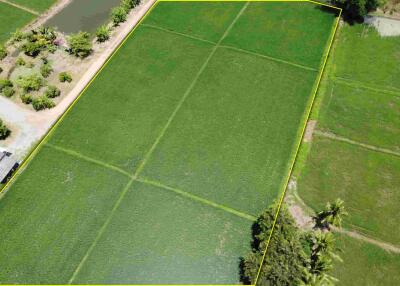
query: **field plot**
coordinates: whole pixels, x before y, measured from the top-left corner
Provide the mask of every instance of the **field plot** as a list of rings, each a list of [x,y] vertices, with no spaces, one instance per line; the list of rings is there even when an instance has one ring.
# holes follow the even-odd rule
[[[0,2],[0,45],[6,41],[11,37],[11,33],[13,33],[16,29],[21,28],[34,19],[36,16],[30,13],[23,10],[2,2]]]
[[[40,13],[43,12],[52,6],[57,0],[8,0],[8,1],[34,10]]]
[[[160,2],[138,27],[50,136],[26,168],[16,179],[0,202],[0,228],[8,230],[0,235],[0,262],[6,264],[7,271],[0,274],[0,282],[19,283],[239,283],[239,259],[249,250],[252,224],[257,214],[277,197],[286,179],[296,143],[308,110],[324,53],[336,16],[311,3],[179,2]],[[274,31],[267,27],[281,23],[282,17],[272,17],[267,23],[256,18],[254,27],[246,23],[252,18],[280,13],[286,9],[285,22],[288,28],[279,31],[279,40],[301,47],[278,55],[279,48],[273,48],[274,41],[263,42],[262,31],[269,35]],[[316,44],[311,52],[306,42],[289,42],[294,33],[300,39],[302,34]],[[268,43],[269,49],[259,49]]]
[[[316,130],[312,141],[305,149],[310,149],[297,181],[298,193],[305,203],[315,209],[321,209],[327,201],[332,201],[338,197],[344,200],[349,213],[344,225],[349,231],[354,231],[372,241],[389,244],[400,251],[400,235],[396,231],[400,217],[398,210],[400,199],[400,116],[400,92],[399,88],[400,62],[399,51],[400,37],[380,37],[374,29],[366,25],[343,25],[339,31],[339,36],[336,44],[324,93],[319,94],[323,99]],[[335,275],[340,281],[340,285],[397,285],[400,278],[394,269],[398,269],[400,255],[387,249],[351,238],[344,237],[342,242],[344,246],[343,258],[345,263],[336,265]],[[358,275],[366,269],[370,269],[366,275]]]

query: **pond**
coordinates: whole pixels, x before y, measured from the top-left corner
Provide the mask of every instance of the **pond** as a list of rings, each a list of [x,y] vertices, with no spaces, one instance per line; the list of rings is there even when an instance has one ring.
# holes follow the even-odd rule
[[[48,20],[45,24],[47,26],[55,26],[58,30],[67,34],[82,31],[93,32],[101,25],[108,22],[111,9],[119,5],[122,0],[72,0],[65,8]]]

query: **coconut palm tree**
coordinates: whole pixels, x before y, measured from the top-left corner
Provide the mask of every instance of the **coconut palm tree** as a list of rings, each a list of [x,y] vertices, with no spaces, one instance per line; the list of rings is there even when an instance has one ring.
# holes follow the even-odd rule
[[[342,221],[344,216],[348,215],[349,214],[345,211],[344,202],[344,201],[338,198],[332,203],[328,202],[326,206],[325,210],[319,212],[314,218],[316,225],[317,228],[325,228],[330,229],[330,225],[332,225],[336,227],[341,227]]]

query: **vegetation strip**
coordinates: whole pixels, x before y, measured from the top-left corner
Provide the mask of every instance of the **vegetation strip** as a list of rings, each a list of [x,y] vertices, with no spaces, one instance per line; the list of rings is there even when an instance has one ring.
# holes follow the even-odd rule
[[[355,141],[338,135],[332,133],[316,130],[315,129],[314,134],[327,138],[334,140],[343,142],[358,146],[366,149],[382,153],[384,153],[400,157],[400,153],[388,149],[382,148],[367,144]]]
[[[125,171],[117,167],[99,160],[86,156],[73,150],[54,145],[46,142],[45,145],[54,149],[68,154],[84,160],[90,162],[94,163],[103,167],[116,171],[129,177],[132,178],[132,175]]]
[[[195,85],[200,76],[203,72],[207,66],[212,57],[215,53],[220,44],[228,34],[231,29],[236,22],[248,6],[250,2],[247,2],[242,8],[231,23],[217,43],[213,48],[209,55],[203,64],[193,80],[184,94],[162,130],[150,149],[139,166],[134,175],[135,179],[139,175],[142,170],[153,152],[167,130],[174,118],[186,99]]]
[[[221,45],[218,47],[223,48],[225,48],[248,54],[263,58],[271,60],[277,62],[286,64],[297,67],[303,69],[316,72],[318,71],[317,69],[299,64],[298,64],[284,60],[262,54],[234,47],[226,45]]]
[[[7,0],[0,0],[0,2],[4,3],[17,8],[25,11],[34,15],[39,16],[40,16],[40,13],[30,8],[17,4],[14,3]]]
[[[197,196],[187,192],[171,187],[164,185],[160,183],[142,178],[137,178],[135,180],[141,183],[148,184],[154,186],[171,191],[180,195],[184,197],[204,204],[230,213],[240,217],[251,221],[255,221],[256,219],[257,218],[251,215],[231,208],[211,201]]]
[[[146,27],[150,28],[155,29],[169,33],[186,37],[192,39],[208,43],[215,45],[216,44],[215,42],[204,39],[194,36],[189,35],[184,33],[174,31],[160,27],[153,25],[144,23],[140,25]]]
[[[291,164],[281,196],[278,203],[278,207],[267,242],[267,244],[264,252],[262,258],[256,277],[254,285],[257,285],[265,259],[268,249],[270,243],[274,232],[274,230],[279,214],[286,192],[292,172],[301,144],[302,140],[312,108],[318,89],[322,79],[324,69],[325,69],[327,61],[336,33],[338,26],[342,13],[342,9],[334,7],[339,11],[339,15],[337,16],[337,20],[331,33],[331,38],[326,50],[317,81],[316,86],[313,92],[312,100],[307,112],[307,116],[302,128],[301,135],[297,143],[296,152],[295,150],[294,158],[291,163]]]
[[[354,80],[336,76],[334,79],[335,81],[352,87],[368,89],[376,92],[380,92],[389,94],[397,96],[400,96],[400,90],[393,88],[393,90],[389,90],[381,87],[376,87],[366,84],[366,83]]]

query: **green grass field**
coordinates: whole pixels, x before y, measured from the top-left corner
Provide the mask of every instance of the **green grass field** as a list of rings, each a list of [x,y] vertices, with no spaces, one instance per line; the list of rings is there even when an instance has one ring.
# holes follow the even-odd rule
[[[316,210],[322,209],[327,201],[332,201],[338,197],[343,199],[350,216],[345,219],[344,227],[358,232],[370,238],[400,247],[400,236],[396,231],[400,217],[398,211],[400,176],[400,156],[394,155],[375,150],[380,148],[399,153],[400,149],[400,123],[399,119],[400,105],[400,94],[398,77],[400,73],[400,60],[398,47],[400,42],[400,37],[380,37],[374,29],[364,25],[344,25],[340,29],[333,54],[323,88],[319,94],[320,100],[319,110],[313,112],[318,115],[317,130],[351,140],[352,144],[332,139],[320,134],[314,134],[313,141],[302,148],[307,154],[302,154],[295,173],[298,178],[298,193],[304,202]],[[397,285],[400,278],[397,270],[400,256],[366,243],[357,241],[351,238],[343,238],[344,251],[343,255],[344,263],[336,265],[335,276],[341,281],[338,285]]]
[[[304,13],[305,20],[289,30],[291,34],[308,32],[307,37],[318,42],[317,52],[305,55],[308,43],[295,43],[300,48],[290,52],[290,63],[286,63],[286,51],[279,57],[278,48],[269,47],[271,54],[257,48],[264,44],[248,38],[248,24],[242,20],[257,15],[263,18],[266,5],[270,14],[281,13],[281,6],[272,3],[204,2],[193,6],[183,2],[161,2],[134,32],[52,134],[31,162],[10,187],[0,203],[0,228],[5,229],[0,240],[0,263],[7,263],[7,271],[1,273],[0,282],[17,283],[239,283],[239,260],[249,249],[252,223],[255,216],[276,198],[285,181],[299,131],[303,124],[318,73],[317,69],[335,20],[335,15],[316,9],[314,4],[291,3],[286,18],[291,24]],[[228,39],[232,32],[237,42],[241,33],[246,46],[238,47]],[[260,34],[266,23],[257,20],[253,30]],[[277,25],[281,17],[269,20],[268,25]],[[312,22],[307,21],[313,12],[316,16]],[[308,62],[297,62],[304,55]]]
[[[0,2],[0,44],[2,44],[8,40],[11,36],[11,35],[16,29],[21,28],[34,19],[35,15],[32,14],[18,8],[12,6],[8,4]]]
[[[38,12],[43,12],[52,6],[56,1],[57,0],[8,0],[8,1],[16,4],[21,5],[34,10]]]

